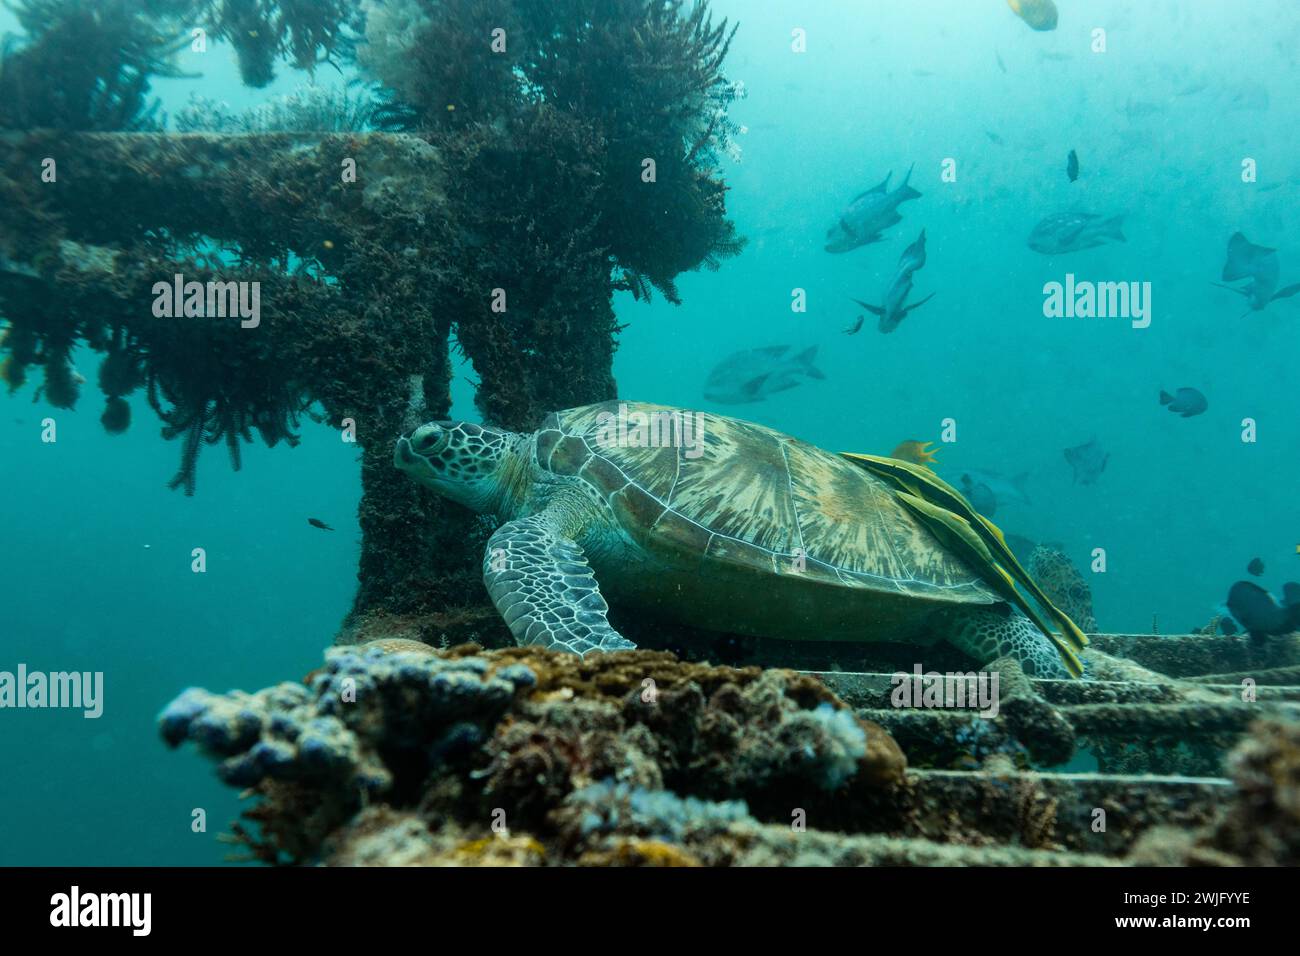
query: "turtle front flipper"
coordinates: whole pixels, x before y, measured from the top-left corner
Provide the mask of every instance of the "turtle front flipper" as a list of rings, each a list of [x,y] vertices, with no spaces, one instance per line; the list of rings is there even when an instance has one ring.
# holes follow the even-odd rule
[[[556,517],[546,511],[506,523],[491,536],[483,558],[484,581],[491,598],[519,645],[537,645],[584,655],[589,652],[633,649],[636,645],[611,628],[607,619],[608,606],[600,593],[596,579],[581,547],[558,530]]]

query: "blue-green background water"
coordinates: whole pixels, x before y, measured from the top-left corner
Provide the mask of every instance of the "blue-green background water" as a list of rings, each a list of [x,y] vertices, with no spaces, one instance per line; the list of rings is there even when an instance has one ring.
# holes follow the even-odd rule
[[[617,299],[623,333],[615,367],[622,397],[700,408],[706,374],[729,351],[777,344],[818,345],[825,378],[749,406],[710,409],[753,419],[832,449],[887,453],[902,439],[938,440],[942,419],[958,421],[958,442],[940,446],[939,473],[952,479],[968,467],[1028,474],[1029,504],[998,509],[1004,530],[1060,544],[1084,568],[1094,547],[1107,550],[1107,573],[1088,575],[1101,630],[1181,632],[1205,623],[1252,556],[1265,560],[1267,587],[1300,575],[1298,367],[1300,297],[1245,316],[1243,299],[1214,287],[1233,231],[1279,250],[1283,284],[1300,279],[1297,67],[1300,9],[1290,1],[1059,2],[1060,28],[1034,34],[998,0],[827,0],[811,3],[716,1],[715,12],[740,21],[727,72],[748,88],[732,115],[745,126],[740,161],[726,164],[729,210],[750,246],[720,270],[681,277],[682,306]],[[58,444],[40,442],[40,420],[52,412],[26,389],[0,401],[0,669],[104,671],[105,715],[92,721],[73,711],[0,711],[0,863],[211,863],[225,853],[214,837],[238,811],[237,799],[192,752],[168,754],[154,730],[155,713],[185,685],[254,689],[313,669],[350,603],[358,554],[356,453],[333,431],[306,422],[299,448],[248,446],[238,475],[215,453],[202,460],[196,498],[166,490],[179,447],[159,440],[153,414],[136,399],[135,426],[123,437],[104,434],[95,401],[58,417]],[[1154,321],[1142,331],[1121,320],[1043,318],[1042,285],[1071,273],[1096,281],[1151,281]],[[853,196],[910,166],[922,199],[907,204],[884,242],[837,256],[822,251],[823,232]],[[937,294],[892,334],[841,334],[857,313],[848,296],[875,301],[900,252],[924,226],[930,243],[914,296]],[[288,71],[267,91],[244,90],[228,49],[180,58],[200,78],[162,81],[154,88],[173,115],[195,91],[242,109],[307,82]],[[1026,248],[1027,233],[1046,213],[1073,206],[1126,217],[1127,242],[1048,258]],[[1075,485],[1061,450],[1096,437],[1112,457],[1096,485]],[[1183,421],[1157,404],[1158,389],[1196,386],[1210,399],[1207,414]],[[474,417],[468,373],[455,383],[456,413]],[[1071,185],[1063,172],[1068,150],[1078,150],[1083,175]],[[207,574],[190,572],[192,548],[207,548]],[[208,833],[190,832],[192,808],[208,810]],[[1259,183],[1241,182],[1242,158],[1258,161]],[[1090,52],[1092,28],[1107,29],[1107,53]],[[1241,442],[1241,420],[1258,420],[1259,441]],[[957,160],[957,183],[939,181],[943,159]],[[807,53],[791,52],[792,29],[807,30]],[[791,312],[792,289],[807,290],[807,313]],[[334,535],[306,526],[305,516],[325,518]],[[0,33],[17,27],[0,12]]]

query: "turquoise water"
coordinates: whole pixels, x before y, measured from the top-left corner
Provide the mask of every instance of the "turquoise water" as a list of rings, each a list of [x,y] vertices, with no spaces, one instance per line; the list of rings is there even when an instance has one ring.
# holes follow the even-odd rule
[[[1296,66],[1300,13],[1291,2],[1060,2],[1059,29],[1034,34],[1000,2],[731,2],[712,6],[740,23],[726,71],[748,90],[731,115],[745,126],[740,160],[725,163],[729,212],[750,245],[718,270],[680,277],[681,306],[616,297],[623,332],[614,368],[622,397],[741,415],[829,448],[885,454],[906,438],[939,443],[939,473],[952,480],[969,468],[1027,475],[1028,504],[1005,504],[996,516],[1005,531],[1060,544],[1081,568],[1103,547],[1108,569],[1088,577],[1101,630],[1182,632],[1206,623],[1253,556],[1264,559],[1270,589],[1299,574],[1300,515],[1294,485],[1300,462],[1294,362],[1300,337],[1300,297],[1246,315],[1243,299],[1215,287],[1232,232],[1278,250],[1283,284],[1299,280]],[[104,434],[94,401],[60,419],[57,445],[40,442],[40,421],[50,412],[28,386],[0,401],[1,668],[104,671],[105,715],[93,721],[72,710],[0,712],[0,863],[210,863],[226,852],[213,838],[238,811],[238,802],[193,752],[166,753],[152,724],[159,708],[185,686],[258,688],[313,669],[351,602],[358,553],[356,452],[333,431],[306,421],[299,448],[245,446],[243,471],[233,474],[217,452],[204,457],[196,498],[166,490],[179,449],[157,439],[152,411],[133,397],[135,427],[121,437]],[[708,371],[732,350],[780,344],[816,347],[825,377],[747,407],[709,407],[701,395]],[[910,183],[922,193],[880,242],[839,256],[822,251],[823,233],[855,195],[916,164]],[[1066,278],[1152,283],[1152,325],[1141,330],[1120,319],[1044,318],[1043,285]],[[891,334],[841,332],[859,314],[849,297],[876,301],[900,254],[923,226],[930,243],[914,296],[936,295]],[[195,90],[241,109],[305,82],[288,70],[266,91],[243,89],[228,49],[216,43],[206,55],[182,54],[181,65],[203,76],[156,83],[166,111],[177,113]],[[1125,214],[1126,242],[1046,258],[1025,246],[1030,229],[1049,212],[1075,206],[1103,215]],[[1062,450],[1096,438],[1111,456],[1096,485],[1075,485]],[[1159,405],[1157,393],[1186,385],[1209,397],[1205,415],[1181,420]],[[455,413],[474,417],[469,370],[454,385]],[[190,550],[207,548],[208,573],[192,574]],[[208,833],[190,832],[192,808],[207,809]],[[1107,29],[1107,52],[1090,51],[1092,28]],[[1076,149],[1083,173],[1069,183],[1064,161]],[[1258,421],[1258,442],[1241,441],[1242,419]],[[1257,161],[1258,183],[1242,183],[1241,161]],[[807,53],[791,51],[792,29],[807,31]],[[956,420],[957,441],[940,443],[943,420]],[[807,290],[807,312],[791,311],[793,290]],[[327,535],[303,523],[321,517],[338,530]],[[940,179],[947,158],[956,160],[956,182]],[[0,32],[17,28],[0,12]]]

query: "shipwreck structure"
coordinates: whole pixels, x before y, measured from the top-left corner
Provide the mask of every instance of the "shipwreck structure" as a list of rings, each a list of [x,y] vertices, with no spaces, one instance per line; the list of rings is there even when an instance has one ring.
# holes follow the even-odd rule
[[[5,324],[0,373],[11,390],[40,374],[43,400],[58,409],[89,403],[68,362],[78,344],[103,354],[97,377],[107,431],[131,428],[129,395],[140,390],[181,453],[172,486],[194,494],[203,446],[224,444],[236,469],[244,441],[293,445],[301,416],[315,417],[356,441],[361,453],[363,542],[355,604],[344,639],[373,616],[423,618],[425,631],[466,622],[491,622],[474,569],[481,540],[470,515],[419,490],[391,467],[391,442],[403,429],[448,414],[451,348],[463,350],[478,377],[477,404],[487,421],[515,429],[533,428],[544,412],[614,397],[615,290],[677,299],[674,277],[736,253],[742,245],[726,215],[719,163],[735,129],[725,112],[739,90],[721,71],[732,31],[699,6],[672,0],[568,0],[545,4],[489,0],[397,0],[295,4],[184,0],[28,0],[18,8],[28,34],[0,58],[0,317]],[[238,118],[200,101],[168,127],[148,95],[150,77],[169,74],[175,48],[212,39],[234,44],[246,83],[264,86],[278,69],[340,64],[368,82],[335,93],[304,95]],[[183,317],[159,317],[155,286],[193,281],[256,287],[261,312],[255,324],[194,309]]]
[[[531,429],[543,412],[614,397],[615,291],[677,299],[674,278],[738,252],[741,242],[726,214],[720,164],[736,131],[726,109],[741,90],[723,74],[730,28],[683,0],[321,0],[20,0],[25,37],[0,50],[0,376],[11,390],[33,380],[55,410],[101,404],[105,430],[135,428],[129,396],[140,394],[179,453],[173,488],[201,495],[200,453],[222,444],[236,469],[245,442],[292,446],[305,416],[353,437],[360,452],[362,545],[354,609],[324,667],[306,679],[250,694],[187,692],[163,712],[160,729],[169,744],[195,741],[254,802],[232,839],[263,862],[716,865],[789,863],[936,864],[1295,863],[1300,856],[1300,644],[1288,638],[1095,635],[1088,682],[1032,681],[1004,661],[1001,709],[992,720],[951,708],[899,707],[892,694],[915,651],[767,647],[754,657],[769,666],[714,666],[646,650],[582,661],[531,648],[489,647],[509,642],[477,579],[483,531],[468,512],[434,498],[391,467],[392,438],[407,427],[448,413],[452,348],[473,362],[482,416],[503,427]],[[176,49],[222,39],[235,47],[246,84],[264,87],[279,70],[347,69],[359,84],[236,116],[202,103],[167,121],[149,96],[151,78],[172,73]],[[256,321],[181,303],[181,316],[156,313],[157,289],[182,281],[258,292]],[[101,356],[93,381],[78,381],[69,357],[84,346]],[[364,689],[353,709],[338,706],[343,683]]]

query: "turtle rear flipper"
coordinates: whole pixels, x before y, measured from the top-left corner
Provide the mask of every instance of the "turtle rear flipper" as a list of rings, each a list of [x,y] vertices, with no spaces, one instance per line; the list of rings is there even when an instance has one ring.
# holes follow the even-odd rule
[[[1066,653],[1040,627],[1010,605],[962,608],[960,614],[953,615],[947,637],[948,641],[984,665],[1001,658],[1010,657],[1018,661],[1027,675],[1042,678],[1067,679],[1083,676],[1083,666],[1076,658],[1073,665],[1067,662]]]
[[[608,606],[599,591],[596,579],[581,547],[557,528],[557,516],[547,511],[503,524],[489,539],[483,561],[484,582],[492,600],[519,645],[536,645],[583,655],[592,651],[629,650],[636,646],[610,626],[607,619]]]

